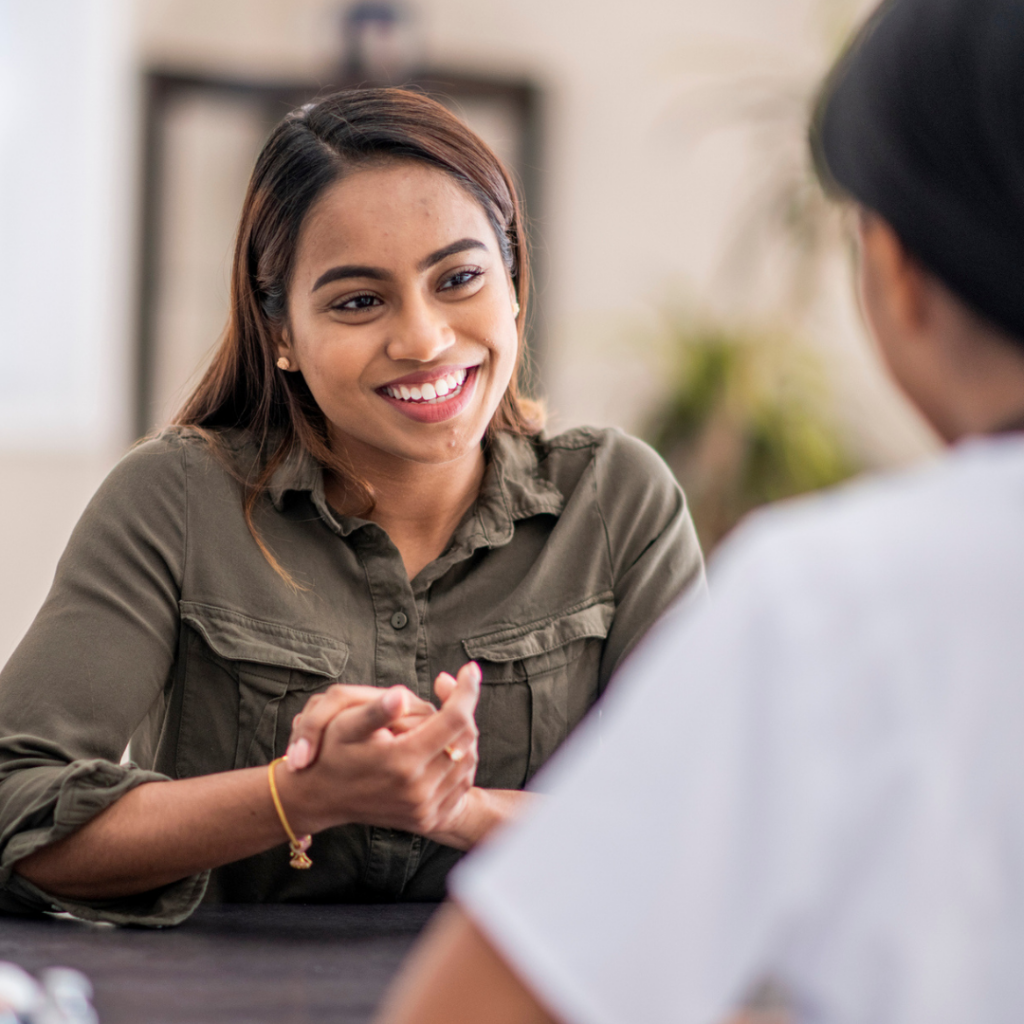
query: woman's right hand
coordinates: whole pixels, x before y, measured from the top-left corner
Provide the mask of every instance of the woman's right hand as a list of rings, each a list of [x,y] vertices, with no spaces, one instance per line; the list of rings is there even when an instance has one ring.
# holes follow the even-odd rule
[[[446,674],[436,687],[443,700],[441,708],[418,716],[419,721],[400,732],[391,727],[409,713],[411,693],[402,686],[379,692],[374,701],[355,704],[335,714],[322,731],[315,762],[305,770],[279,772],[278,785],[293,828],[300,834],[314,833],[328,827],[355,822],[424,834],[444,830],[461,812],[475,776],[477,764],[475,709],[479,694],[480,672],[475,663],[464,665],[454,680]]]
[[[398,693],[403,704],[398,714],[387,726],[395,734],[409,731],[425,717],[435,714],[437,709],[429,702],[417,696],[404,686],[394,686],[388,692],[372,686],[336,683],[326,690],[309,698],[302,711],[293,717],[289,742],[286,754],[286,766],[291,771],[303,770],[316,761],[324,731],[332,719],[345,710],[378,701],[384,692]]]

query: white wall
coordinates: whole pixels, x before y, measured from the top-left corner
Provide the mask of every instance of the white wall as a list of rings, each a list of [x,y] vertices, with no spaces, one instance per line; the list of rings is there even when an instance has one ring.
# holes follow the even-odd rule
[[[0,311],[0,579],[0,664],[7,658],[47,591],[57,558],[90,493],[128,441],[130,390],[129,348],[133,133],[132,55],[127,6],[119,0],[0,0]]]

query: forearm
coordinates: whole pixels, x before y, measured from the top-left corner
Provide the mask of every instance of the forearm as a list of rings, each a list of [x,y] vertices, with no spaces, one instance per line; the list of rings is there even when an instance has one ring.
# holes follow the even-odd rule
[[[282,843],[286,837],[271,800],[266,768],[252,768],[175,781],[148,783],[136,787],[72,835],[25,858],[16,865],[16,872],[46,892],[73,899],[100,899],[121,897],[145,892],[211,868],[251,856]],[[288,780],[278,775],[286,808]]]
[[[480,1021],[496,1024],[554,1024],[555,1020],[517,976],[467,914],[453,903],[442,908],[405,962],[395,984],[391,988],[375,1020],[376,1024],[475,1024]]]
[[[536,799],[536,794],[518,790],[489,789],[475,787],[468,793],[465,811],[448,831],[430,834],[429,838],[448,846],[462,850],[469,850],[493,831],[522,812],[529,803]]]

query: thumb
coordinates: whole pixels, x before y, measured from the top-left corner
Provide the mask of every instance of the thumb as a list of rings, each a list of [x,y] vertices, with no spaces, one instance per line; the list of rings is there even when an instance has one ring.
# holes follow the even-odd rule
[[[343,742],[357,742],[367,739],[376,731],[389,725],[405,713],[406,691],[404,687],[396,685],[383,692],[376,700],[351,708],[338,714],[328,728],[332,737]]]
[[[438,698],[442,703],[447,700],[457,685],[455,678],[446,672],[441,672],[437,677],[434,684],[434,691]]]

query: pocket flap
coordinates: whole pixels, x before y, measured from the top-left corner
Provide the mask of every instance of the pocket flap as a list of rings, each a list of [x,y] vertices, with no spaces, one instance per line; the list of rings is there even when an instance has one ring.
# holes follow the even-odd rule
[[[340,678],[348,659],[349,649],[344,642],[325,636],[296,630],[287,626],[255,619],[233,611],[201,603],[183,601],[179,603],[181,619],[197,631],[216,654],[226,659],[287,668],[332,679]]]
[[[614,605],[610,591],[543,619],[463,640],[463,647],[470,659],[483,659],[493,662],[509,662],[548,653],[575,640],[606,637],[614,616]]]

